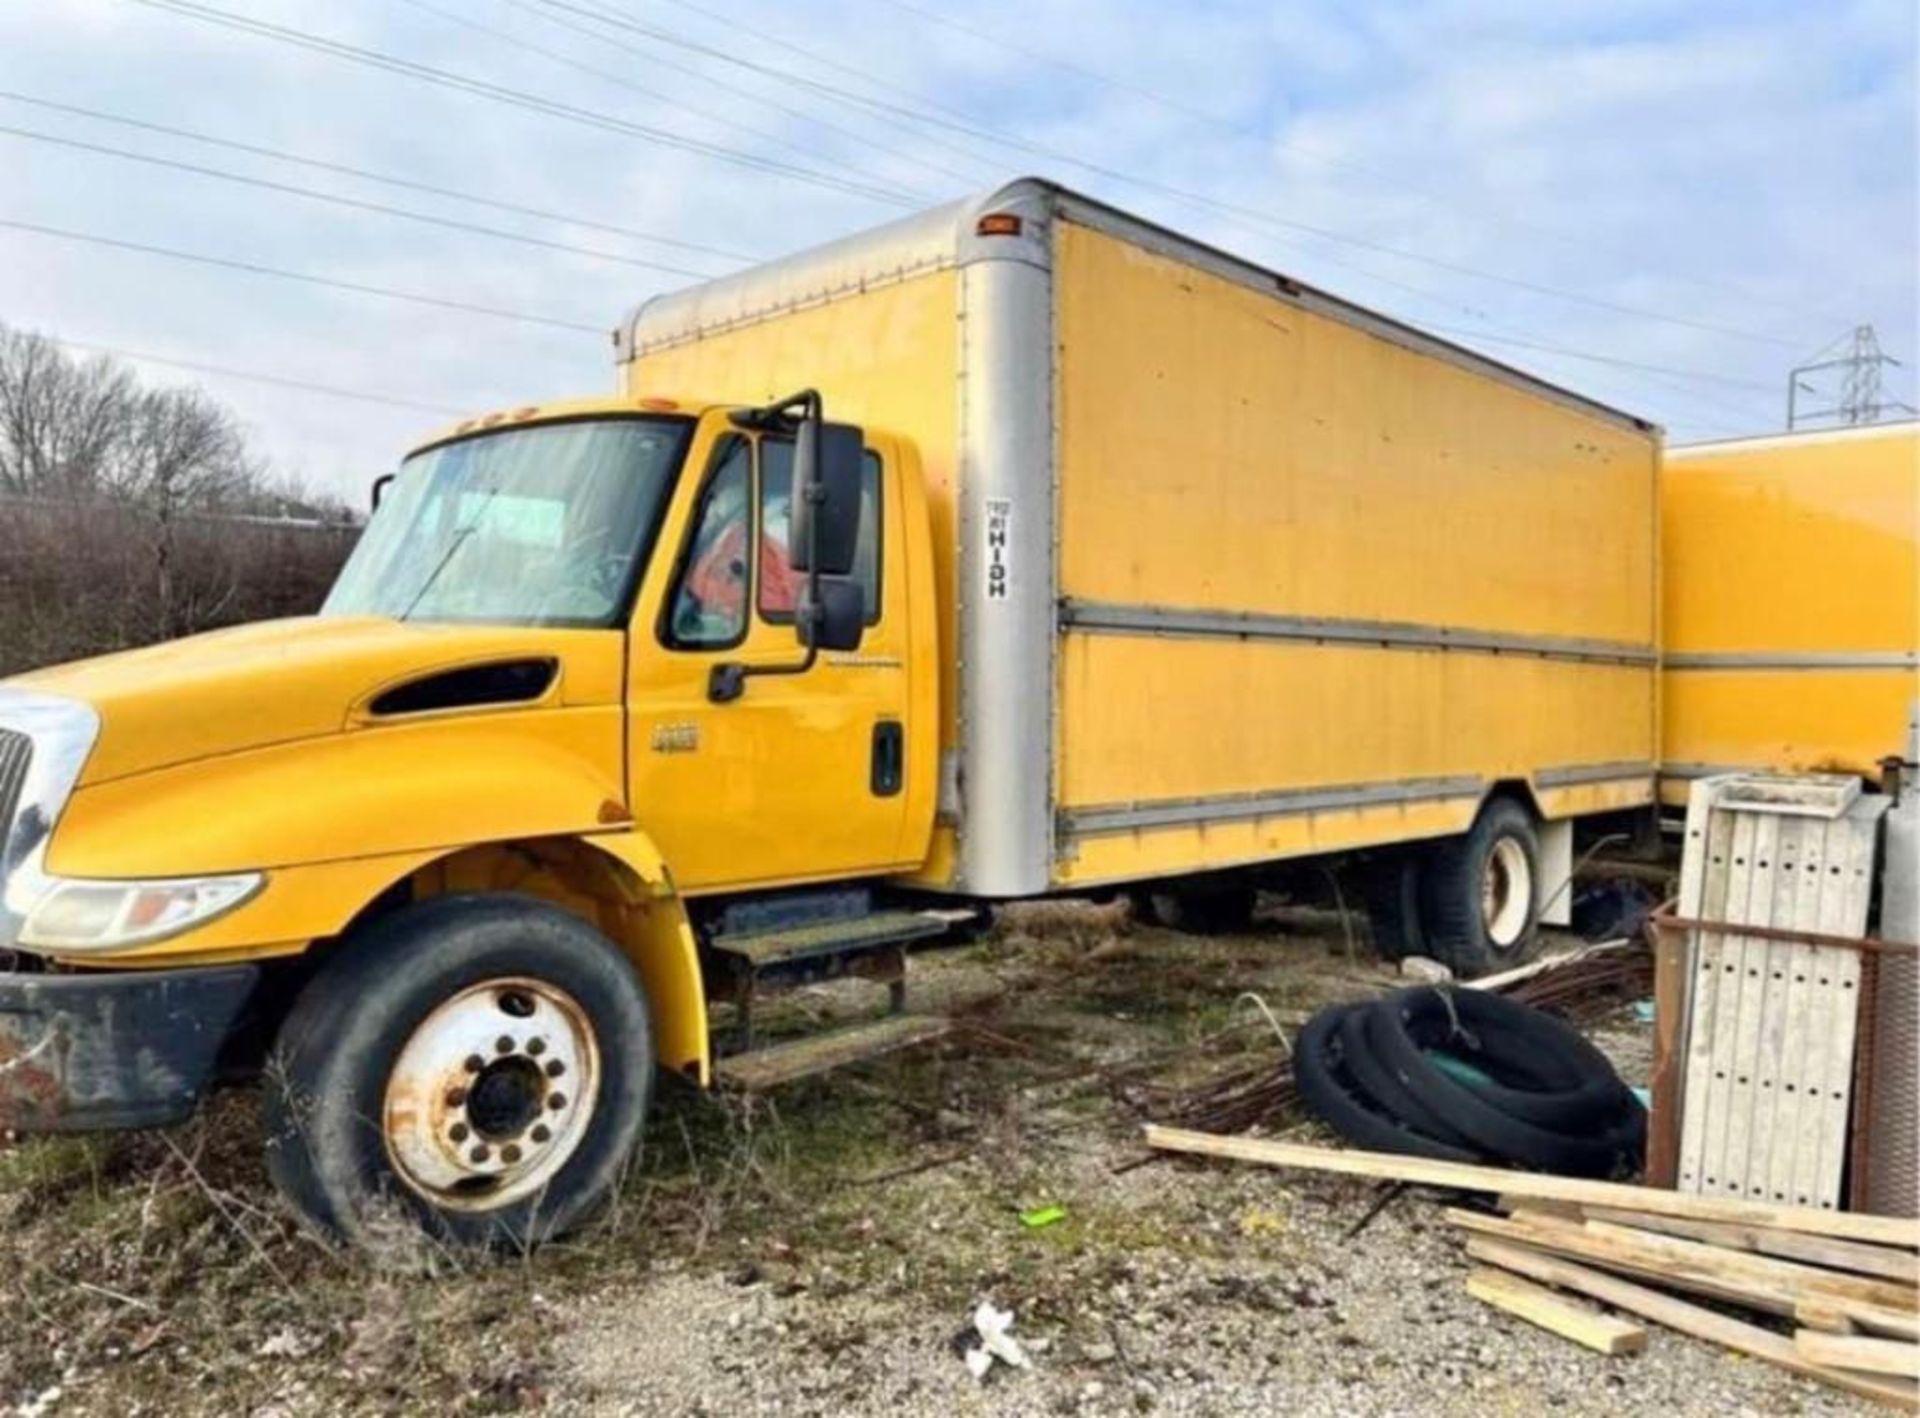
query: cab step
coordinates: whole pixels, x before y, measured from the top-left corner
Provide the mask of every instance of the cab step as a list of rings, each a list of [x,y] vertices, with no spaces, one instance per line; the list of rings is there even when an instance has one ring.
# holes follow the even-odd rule
[[[889,910],[849,917],[748,932],[721,934],[709,938],[708,948],[755,975],[783,967],[838,957],[847,957],[947,934],[958,925],[975,919],[976,912],[967,910]]]
[[[759,1092],[806,1077],[937,1039],[952,1031],[952,1021],[939,1015],[891,1015],[874,1021],[802,1037],[790,1041],[721,1058],[714,1063],[715,1081],[721,1087],[741,1092]]]

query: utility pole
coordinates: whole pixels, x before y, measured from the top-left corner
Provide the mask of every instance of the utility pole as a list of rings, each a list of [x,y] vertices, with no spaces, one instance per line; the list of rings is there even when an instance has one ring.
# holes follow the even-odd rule
[[[1885,397],[1881,373],[1885,366],[1899,366],[1901,362],[1881,350],[1873,325],[1855,326],[1849,354],[1806,364],[1790,370],[1787,395],[1787,426],[1790,431],[1807,422],[1833,420],[1840,426],[1858,426],[1876,423],[1889,413],[1920,413],[1912,405]],[[1798,396],[1822,392],[1815,384],[1806,382],[1802,376],[1838,370],[1839,387],[1829,408],[1801,409]]]

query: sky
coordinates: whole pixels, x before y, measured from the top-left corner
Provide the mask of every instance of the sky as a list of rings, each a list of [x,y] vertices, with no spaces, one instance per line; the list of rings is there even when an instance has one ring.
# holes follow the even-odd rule
[[[1555,0],[1350,0],[445,0],[0,0],[0,320],[91,349],[130,352],[155,382],[202,384],[239,414],[276,470],[353,501],[415,441],[464,413],[613,388],[610,330],[636,301],[1028,174],[1040,174],[1663,424],[1677,443],[1779,430],[1789,369],[1845,349],[1857,324],[1878,328],[1890,396],[1920,404],[1920,227],[1914,0]],[[454,308],[101,245],[103,238],[428,298]],[[303,158],[309,165],[76,112],[74,108]],[[265,188],[100,151],[104,147],[280,185]],[[281,28],[277,38],[223,24],[228,17]],[[440,190],[376,183],[343,167]]]

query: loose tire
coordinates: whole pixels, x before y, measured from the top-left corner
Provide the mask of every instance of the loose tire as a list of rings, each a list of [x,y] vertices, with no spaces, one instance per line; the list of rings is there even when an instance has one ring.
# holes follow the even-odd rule
[[[1494,798],[1485,806],[1468,833],[1435,847],[1423,869],[1421,900],[1428,954],[1449,966],[1458,978],[1470,979],[1526,962],[1537,944],[1537,920],[1540,904],[1540,847],[1532,816],[1512,799]]]
[[[651,1095],[654,1064],[648,1004],[639,979],[615,946],[578,918],[530,897],[496,894],[439,898],[396,911],[347,943],[306,985],[281,1029],[266,1073],[265,1120],[269,1171],[288,1198],[319,1227],[369,1247],[392,1237],[396,1216],[442,1241],[521,1248],[556,1236],[579,1224],[612,1193],[639,1140]]]

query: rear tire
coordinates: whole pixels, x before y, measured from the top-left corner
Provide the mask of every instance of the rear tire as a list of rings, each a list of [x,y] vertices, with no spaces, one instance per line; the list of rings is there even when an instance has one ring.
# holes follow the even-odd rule
[[[612,943],[578,918],[534,898],[497,894],[435,898],[384,917],[343,947],[306,985],[281,1029],[266,1071],[264,1115],[269,1172],[291,1202],[320,1228],[372,1249],[417,1230],[453,1243],[525,1247],[573,1229],[612,1194],[638,1142],[652,1092],[654,1064],[648,1001],[631,965]]]
[[[1457,978],[1470,979],[1519,965],[1531,958],[1537,944],[1537,920],[1540,904],[1540,847],[1532,816],[1523,806],[1509,798],[1495,798],[1488,802],[1467,834],[1436,846],[1424,867],[1421,893],[1427,953],[1451,968]]]

